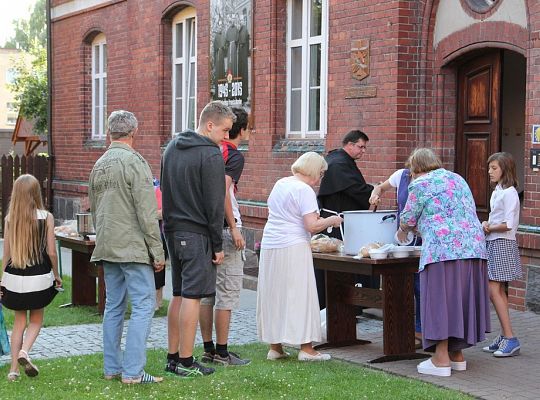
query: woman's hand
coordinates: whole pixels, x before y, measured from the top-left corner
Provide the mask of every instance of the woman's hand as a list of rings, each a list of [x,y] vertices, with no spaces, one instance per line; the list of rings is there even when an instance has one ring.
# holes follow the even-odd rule
[[[482,224],[482,226],[484,233],[489,234],[491,231],[489,227],[489,225],[488,221],[483,221]]]
[[[327,227],[333,226],[331,227],[340,227],[341,223],[343,222],[343,218],[339,216],[335,215],[336,216],[331,216],[325,219],[325,220],[329,222],[331,224]]]
[[[374,189],[369,199],[369,203],[372,205],[377,205],[379,204],[381,200],[379,194],[375,193],[375,191]]]
[[[57,275],[56,274],[54,278],[55,282],[55,287],[62,287],[62,280],[60,276]]]
[[[399,241],[399,242],[403,243],[407,243],[408,241],[408,233],[404,231],[400,228],[399,228],[397,232],[397,237]]]

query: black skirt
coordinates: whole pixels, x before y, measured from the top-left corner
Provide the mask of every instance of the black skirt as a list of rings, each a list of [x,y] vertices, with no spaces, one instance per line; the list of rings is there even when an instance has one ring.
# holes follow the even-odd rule
[[[31,310],[43,308],[50,304],[58,292],[55,288],[54,277],[52,273],[51,260],[45,252],[42,262],[32,266],[28,266],[24,269],[16,268],[11,265],[11,260],[9,260],[2,278],[2,304],[7,308],[13,310]]]

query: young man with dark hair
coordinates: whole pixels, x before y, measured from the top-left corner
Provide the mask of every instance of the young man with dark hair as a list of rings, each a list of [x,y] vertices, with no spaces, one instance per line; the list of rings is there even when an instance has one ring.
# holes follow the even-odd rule
[[[202,299],[199,318],[201,331],[204,343],[204,354],[201,361],[223,365],[240,366],[249,364],[250,360],[241,359],[238,355],[228,350],[227,346],[232,310],[238,308],[243,279],[244,253],[245,242],[241,232],[242,222],[236,197],[237,185],[242,173],[244,165],[244,155],[237,149],[242,140],[249,140],[250,130],[248,126],[248,114],[243,108],[232,108],[233,112],[236,116],[236,121],[229,132],[228,139],[223,140],[221,147],[225,168],[225,184],[226,190],[224,206],[225,212],[225,226],[223,232],[223,247],[225,255],[222,265],[217,268],[216,295]],[[212,330],[214,307],[215,313],[216,347],[212,339]]]

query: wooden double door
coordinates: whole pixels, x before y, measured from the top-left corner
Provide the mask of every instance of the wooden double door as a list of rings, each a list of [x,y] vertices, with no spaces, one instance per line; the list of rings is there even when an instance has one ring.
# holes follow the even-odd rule
[[[501,119],[502,51],[497,50],[483,54],[463,63],[458,70],[458,92],[456,158],[456,171],[465,178],[470,187],[476,203],[478,216],[483,220],[487,219],[489,211],[489,201],[491,193],[486,161],[492,153],[500,151],[501,145]]]

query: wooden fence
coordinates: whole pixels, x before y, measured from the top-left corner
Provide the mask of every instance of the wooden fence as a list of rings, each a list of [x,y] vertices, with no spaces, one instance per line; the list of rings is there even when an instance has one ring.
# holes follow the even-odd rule
[[[0,228],[3,232],[3,221],[7,211],[14,181],[22,174],[31,174],[35,176],[40,183],[45,208],[50,210],[50,202],[48,186],[49,182],[52,165],[51,161],[49,157],[40,155],[32,156],[19,156],[3,155],[1,158],[1,184],[2,188],[1,193],[1,219],[2,223]]]

